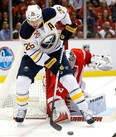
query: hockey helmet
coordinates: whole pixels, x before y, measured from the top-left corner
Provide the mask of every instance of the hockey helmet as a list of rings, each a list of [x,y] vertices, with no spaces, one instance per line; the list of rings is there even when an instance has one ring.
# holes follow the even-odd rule
[[[32,21],[36,21],[40,19],[41,17],[42,19],[42,11],[40,7],[36,4],[37,5],[29,5],[26,12],[26,16],[27,20]]]
[[[75,54],[71,51],[69,50],[65,50],[66,56],[70,64],[72,69],[74,68],[76,60],[76,58]]]

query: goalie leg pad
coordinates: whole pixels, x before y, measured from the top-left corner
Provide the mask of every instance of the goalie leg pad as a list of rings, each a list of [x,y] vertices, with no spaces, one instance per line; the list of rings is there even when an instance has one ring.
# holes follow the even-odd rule
[[[58,123],[56,122],[62,122],[70,120],[70,114],[69,110],[66,105],[63,99],[58,99],[56,100],[55,101],[55,108],[53,112],[53,118],[54,122]],[[49,106],[51,109],[52,102],[51,103],[50,101]]]

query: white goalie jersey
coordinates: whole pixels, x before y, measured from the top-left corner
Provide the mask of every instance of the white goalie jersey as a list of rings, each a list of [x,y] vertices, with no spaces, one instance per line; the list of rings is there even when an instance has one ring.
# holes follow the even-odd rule
[[[20,39],[23,44],[26,54],[28,54],[37,65],[40,64],[38,65],[44,66],[44,62],[49,59],[49,54],[55,51],[59,50],[60,46],[59,35],[56,27],[55,26],[58,21],[61,21],[64,25],[69,24],[71,24],[71,21],[68,13],[66,8],[59,5],[56,5],[50,8],[46,8],[42,10],[42,14],[43,22],[41,26],[36,30],[30,25],[29,26],[28,20],[25,20],[20,31]]]

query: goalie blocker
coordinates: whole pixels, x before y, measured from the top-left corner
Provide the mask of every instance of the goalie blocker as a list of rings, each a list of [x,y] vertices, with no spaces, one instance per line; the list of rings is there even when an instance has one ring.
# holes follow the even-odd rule
[[[91,64],[90,62],[89,67],[93,67],[95,70],[97,68],[104,71],[108,71],[112,69],[113,67],[112,60],[110,56],[102,56],[96,55],[92,57],[91,60]]]

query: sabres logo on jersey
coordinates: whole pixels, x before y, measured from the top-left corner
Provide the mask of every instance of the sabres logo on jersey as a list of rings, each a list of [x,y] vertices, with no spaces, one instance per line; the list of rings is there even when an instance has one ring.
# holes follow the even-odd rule
[[[47,49],[51,48],[53,46],[56,39],[56,35],[55,34],[51,34],[49,35],[43,39],[41,43],[41,47]]]

